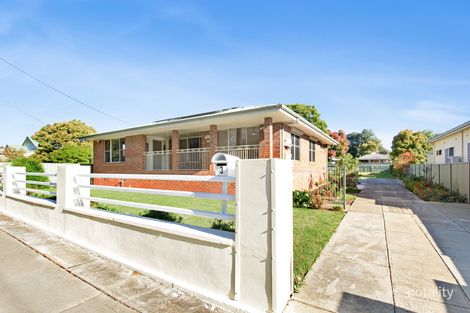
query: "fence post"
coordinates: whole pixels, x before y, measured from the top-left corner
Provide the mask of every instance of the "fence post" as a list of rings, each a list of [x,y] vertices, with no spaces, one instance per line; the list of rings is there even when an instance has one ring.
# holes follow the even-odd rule
[[[26,180],[26,168],[24,167],[5,166],[4,171],[4,195],[10,195],[15,194],[26,195],[26,191],[17,189],[18,188],[26,188],[26,182],[16,182],[16,180]]]
[[[81,200],[76,200],[75,198],[78,194],[89,197],[90,193],[90,188],[79,188],[75,185],[90,185],[90,179],[86,177],[76,177],[80,174],[90,174],[90,166],[81,166],[78,164],[64,164],[57,167],[57,204],[58,212],[62,212],[64,208],[70,208],[76,206],[89,206],[89,202]]]
[[[237,197],[236,220],[236,232],[235,245],[237,250],[235,256],[235,277],[235,292],[240,293],[235,295],[242,302],[260,311],[275,312],[282,312],[292,294],[293,282],[292,265],[293,259],[292,180],[292,163],[288,160],[272,159],[237,160],[236,187]]]
[[[453,168],[452,163],[450,163],[449,170],[450,174],[449,172],[450,182],[450,191],[452,194],[453,190],[453,174],[452,176],[453,172],[452,174]]]

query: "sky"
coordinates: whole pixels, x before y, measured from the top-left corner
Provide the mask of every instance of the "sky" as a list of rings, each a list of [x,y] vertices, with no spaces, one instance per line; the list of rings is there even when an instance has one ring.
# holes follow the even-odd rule
[[[331,129],[349,132],[372,129],[389,149],[394,135],[403,129],[444,131],[470,119],[470,1],[400,1],[333,1],[195,1],[0,1],[0,57],[83,102],[133,125],[138,125],[161,119],[231,107],[280,103],[302,103],[315,105]],[[129,126],[123,122],[110,118],[55,92],[0,61],[0,144],[20,144],[26,135],[31,135],[45,124],[79,118],[100,132]]]

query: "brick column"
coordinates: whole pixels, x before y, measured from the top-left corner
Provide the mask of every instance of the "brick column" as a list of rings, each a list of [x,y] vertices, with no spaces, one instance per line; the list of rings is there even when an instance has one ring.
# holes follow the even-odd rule
[[[260,158],[272,158],[273,156],[273,131],[272,118],[270,117],[265,117],[264,122],[263,137],[262,141],[260,145]]]
[[[177,130],[172,130],[171,139],[172,137],[172,170],[177,170],[179,167],[179,157],[177,153],[177,152],[179,149],[179,131]]]

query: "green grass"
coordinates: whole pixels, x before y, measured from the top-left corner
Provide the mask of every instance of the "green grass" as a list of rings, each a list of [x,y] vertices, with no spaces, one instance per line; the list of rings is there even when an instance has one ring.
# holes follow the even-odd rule
[[[363,172],[359,173],[359,178],[364,179],[392,179],[396,178],[389,172],[391,171],[383,171],[385,172],[373,173],[367,172]]]
[[[297,291],[301,285],[304,277],[313,264],[316,260],[343,218],[344,212],[298,208],[294,208],[294,218],[293,222],[294,226],[294,286]]]
[[[97,190],[92,190],[90,196],[104,198],[149,204],[155,204],[174,207],[216,212],[220,212],[222,201],[218,200],[191,198],[185,197],[165,196],[146,194],[125,192],[121,192]],[[182,215],[183,220],[182,223],[196,226],[207,227],[211,227],[213,219],[186,215]],[[148,213],[148,210],[130,207],[114,205],[107,205],[107,207],[111,208],[118,212],[136,215],[142,215]],[[235,214],[235,207],[234,202],[228,202],[227,211],[230,214]]]

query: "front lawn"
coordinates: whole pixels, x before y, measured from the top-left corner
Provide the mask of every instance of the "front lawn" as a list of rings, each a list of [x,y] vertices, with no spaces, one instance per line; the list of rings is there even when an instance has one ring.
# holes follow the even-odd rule
[[[359,178],[362,179],[392,179],[396,178],[389,172],[391,171],[385,171],[383,172],[376,173],[368,172],[360,172],[359,174]]]
[[[310,269],[333,234],[344,216],[344,212],[338,211],[319,210],[302,208],[294,208],[294,217],[293,221],[294,227],[294,288],[297,290],[301,285],[305,275]]]

